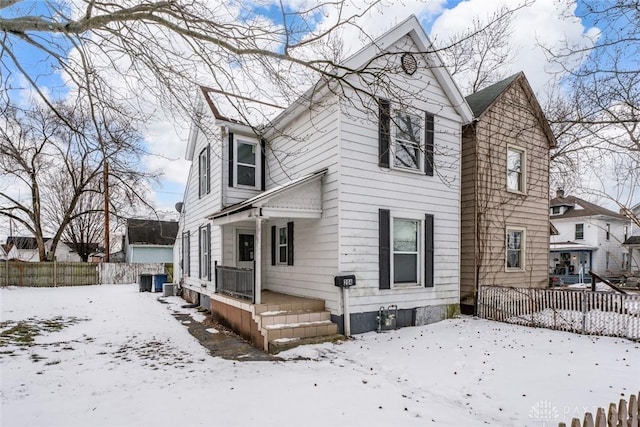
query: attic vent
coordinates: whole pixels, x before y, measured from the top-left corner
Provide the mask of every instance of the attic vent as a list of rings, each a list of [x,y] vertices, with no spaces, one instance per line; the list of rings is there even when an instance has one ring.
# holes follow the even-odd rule
[[[413,75],[417,70],[417,61],[415,57],[410,53],[406,53],[402,55],[401,60],[401,65],[404,72],[410,75]]]

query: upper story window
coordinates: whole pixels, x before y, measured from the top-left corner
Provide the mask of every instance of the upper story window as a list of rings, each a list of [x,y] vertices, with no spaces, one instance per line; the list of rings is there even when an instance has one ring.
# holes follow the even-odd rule
[[[629,227],[625,225],[624,228],[624,238],[623,242],[625,242],[628,238],[628,231]]]
[[[575,224],[575,240],[583,240],[584,238],[584,224],[580,223],[579,224]]]
[[[208,146],[200,152],[199,157],[199,196],[201,196],[210,193],[210,146]]]
[[[260,189],[262,184],[261,179],[262,168],[261,147],[257,140],[243,136],[230,134],[229,161],[229,186],[236,187],[256,189]]]
[[[427,113],[421,113],[415,110],[411,111],[407,110],[392,109],[391,101],[379,99],[379,166],[387,168],[394,168],[420,172],[430,176],[434,175],[434,116]]]
[[[553,215],[557,215],[561,213],[561,209],[560,206],[555,206],[551,208],[551,214]]]
[[[418,115],[407,113],[397,112],[393,121],[395,129],[394,135],[395,139],[393,142],[394,159],[393,163],[395,167],[410,169],[421,171],[423,160],[423,143],[422,139],[423,135],[423,121]]]
[[[512,147],[507,147],[507,189],[510,191],[525,193],[525,152],[524,150]]]
[[[611,224],[607,223],[606,226],[606,240],[608,241],[610,240],[611,232]]]

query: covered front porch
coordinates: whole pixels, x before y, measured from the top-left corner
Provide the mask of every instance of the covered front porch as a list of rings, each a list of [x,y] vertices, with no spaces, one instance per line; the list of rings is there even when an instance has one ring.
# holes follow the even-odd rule
[[[284,286],[278,278],[295,276],[295,230],[311,230],[322,215],[322,178],[327,170],[321,170],[265,192],[257,196],[213,214],[208,217],[221,231],[222,249],[221,262],[214,262],[214,293],[210,295],[212,314],[220,319],[257,346],[275,354],[285,347],[315,340],[335,339],[339,327],[331,321],[331,313],[325,309],[325,301],[312,295],[305,296],[296,285],[301,283],[295,280]]]
[[[591,277],[589,273],[591,269],[593,258],[593,252],[596,248],[581,244],[570,242],[564,243],[551,243],[550,258],[549,269],[550,267],[550,282],[552,286],[556,286],[579,283],[591,283]]]

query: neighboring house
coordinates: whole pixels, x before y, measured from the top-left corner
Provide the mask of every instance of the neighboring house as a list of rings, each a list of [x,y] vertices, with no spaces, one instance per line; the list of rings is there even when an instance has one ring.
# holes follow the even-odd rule
[[[634,275],[640,275],[640,225],[637,224],[640,219],[640,202],[629,209],[629,215],[634,217],[633,219],[625,230],[623,246],[627,252],[622,254],[623,258],[623,269]]]
[[[549,163],[549,150],[557,143],[538,102],[523,73],[519,73],[466,97],[476,120],[464,127],[462,153],[461,280],[461,310],[466,313],[475,313],[479,285],[548,288],[548,255],[550,226],[548,213]]]
[[[83,262],[81,257],[72,247],[72,243],[59,241],[56,247],[55,254],[54,258],[48,257],[48,259],[55,260],[59,262]],[[53,240],[49,238],[45,243],[45,252],[50,253]]]
[[[203,103],[202,122],[193,125],[185,157],[192,163],[181,211],[179,236],[175,248],[175,278],[182,281],[186,297],[209,301],[214,314],[227,320],[255,343],[266,347],[273,336],[283,338],[306,336],[312,332],[299,330],[300,322],[316,331],[316,323],[306,323],[310,314],[295,314],[274,318],[259,311],[293,310],[296,304],[309,304],[305,299],[286,305],[260,304],[266,295],[284,294],[320,301],[321,311],[310,315],[323,323],[317,325],[317,336],[331,332],[360,333],[377,329],[380,307],[398,306],[397,326],[418,325],[446,318],[459,309],[459,255],[461,126],[473,120],[471,111],[436,53],[427,37],[417,19],[412,16],[345,61],[345,66],[356,70],[364,66],[394,69],[389,76],[402,93],[379,92],[376,97],[364,97],[343,86],[339,94],[322,85],[313,89],[314,103],[304,96],[258,132],[234,118],[226,117],[213,90],[202,88]],[[353,274],[356,284],[346,292],[335,286],[334,278]],[[244,294],[248,302],[227,296]],[[289,324],[285,327],[268,326],[272,322]],[[346,77],[357,87],[357,77]],[[246,279],[247,289],[240,289],[241,281]],[[358,106],[361,101],[368,109]]]
[[[565,283],[590,282],[588,272],[592,271],[602,276],[617,276],[624,270],[626,259],[624,255],[627,251],[622,246],[629,231],[629,221],[625,216],[573,196],[565,195],[563,190],[558,190],[555,198],[550,201],[550,217],[559,234],[551,237],[549,266],[551,274],[561,278]]]
[[[0,260],[13,260],[18,258],[18,252],[16,248],[13,244],[0,244]]]
[[[6,245],[12,245],[16,251],[16,255],[12,259],[31,262],[39,262],[39,254],[37,241],[35,237],[13,236],[9,236],[6,241]]]
[[[178,223],[174,221],[165,221],[141,219],[128,219],[126,233],[124,237],[123,248],[126,263],[169,263],[173,262],[173,246],[175,242],[178,231]]]

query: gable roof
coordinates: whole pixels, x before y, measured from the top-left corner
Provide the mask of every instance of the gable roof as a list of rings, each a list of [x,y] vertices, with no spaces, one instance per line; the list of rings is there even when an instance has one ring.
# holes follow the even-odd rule
[[[178,222],[174,221],[165,221],[141,219],[127,219],[127,232],[129,244],[142,244],[173,246],[178,230]]]
[[[410,36],[421,53],[428,53],[428,66],[435,76],[454,108],[461,117],[463,123],[470,123],[473,119],[473,114],[464,97],[446,68],[442,60],[415,15],[410,15],[409,17],[340,63],[345,69],[358,70],[366,69],[372,58],[391,46],[403,37]],[[221,94],[262,104],[268,107],[279,108],[283,110],[261,128],[268,133],[277,126],[283,127],[296,117],[301,109],[308,108],[309,101],[315,98],[319,92],[327,83],[324,79],[314,85],[285,109],[272,104],[257,101],[205,87],[200,87],[202,91],[214,117],[218,120],[233,124],[244,126],[251,126],[242,121],[235,119],[231,119],[220,113],[218,106],[211,97],[212,92]],[[344,69],[342,73],[348,74]]]
[[[35,237],[13,236],[8,236],[5,244],[15,246],[19,250],[33,250],[38,249],[37,241]],[[43,240],[49,240],[47,237]]]
[[[611,217],[617,219],[626,219],[626,217],[610,210],[574,196],[564,196],[553,198],[550,202],[550,207],[566,206],[568,208],[563,214],[553,215],[551,219],[587,217],[599,215]],[[576,209],[576,205],[580,207],[582,209]]]
[[[498,100],[508,89],[517,84],[519,84],[521,88],[525,93],[532,108],[532,112],[538,121],[548,141],[550,149],[556,146],[556,140],[542,109],[536,97],[523,72],[522,71],[517,73],[466,97],[466,100],[474,114],[476,120],[481,118]]]

